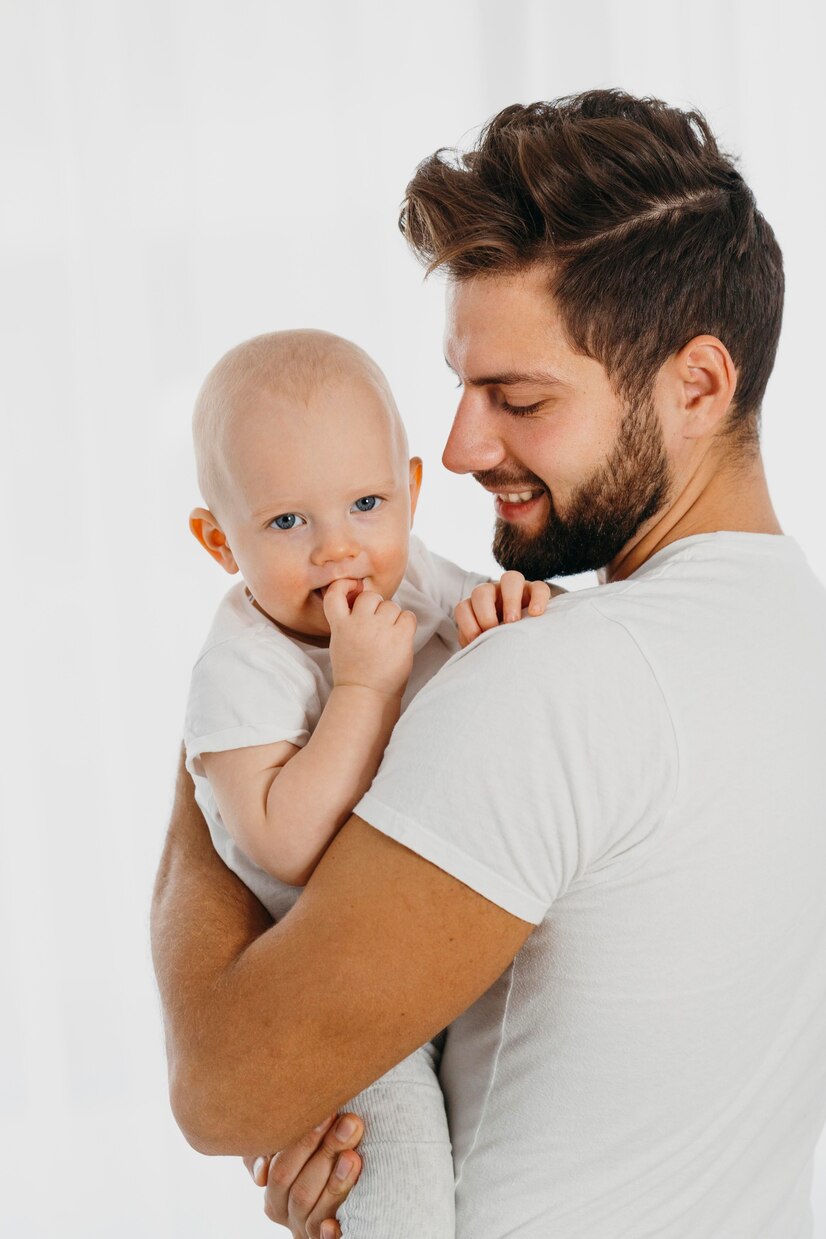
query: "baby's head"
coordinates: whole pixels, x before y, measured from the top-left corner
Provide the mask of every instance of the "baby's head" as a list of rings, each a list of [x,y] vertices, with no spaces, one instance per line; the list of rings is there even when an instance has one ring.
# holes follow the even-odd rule
[[[329,635],[321,593],[333,580],[352,576],[388,599],[400,585],[407,565],[410,528],[421,481],[421,460],[409,459],[405,431],[388,384],[382,372],[363,350],[336,335],[314,330],[293,330],[259,336],[230,350],[208,374],[196,402],[193,429],[199,486],[208,508],[196,508],[189,519],[192,532],[209,553],[229,573],[241,572],[257,605],[286,630],[316,638]]]

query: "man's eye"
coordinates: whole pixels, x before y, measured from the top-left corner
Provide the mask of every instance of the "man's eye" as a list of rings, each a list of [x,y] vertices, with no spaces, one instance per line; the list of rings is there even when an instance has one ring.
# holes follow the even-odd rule
[[[288,513],[277,516],[270,523],[271,526],[282,530],[289,530],[295,527],[300,523],[305,523],[304,518],[294,513]]]
[[[353,506],[357,511],[364,512],[374,511],[383,501],[380,497],[373,495],[360,498],[354,502]]]
[[[529,405],[521,406],[513,405],[503,399],[501,405],[502,410],[510,414],[518,416],[525,416],[535,412],[540,408],[543,402],[541,401]]]

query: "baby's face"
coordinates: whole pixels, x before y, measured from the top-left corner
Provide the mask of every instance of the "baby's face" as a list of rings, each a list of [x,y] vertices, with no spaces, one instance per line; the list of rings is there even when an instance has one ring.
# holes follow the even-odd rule
[[[332,581],[346,577],[362,580],[365,587],[389,598],[399,587],[407,565],[410,526],[418,490],[418,471],[407,459],[397,429],[397,415],[370,379],[350,376],[326,383],[314,392],[308,407],[263,392],[252,398],[228,430],[226,449],[228,480],[223,528],[234,558],[257,604],[284,628],[316,638],[330,635],[322,604],[322,592]]]

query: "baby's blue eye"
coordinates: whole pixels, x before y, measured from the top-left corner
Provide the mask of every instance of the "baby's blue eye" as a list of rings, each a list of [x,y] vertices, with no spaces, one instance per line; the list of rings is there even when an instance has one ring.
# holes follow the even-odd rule
[[[380,497],[373,495],[363,497],[355,501],[354,506],[359,512],[368,512],[376,509],[383,501]]]
[[[270,525],[282,530],[289,530],[295,527],[299,522],[304,523],[304,518],[294,513],[286,513],[278,516],[271,521]]]

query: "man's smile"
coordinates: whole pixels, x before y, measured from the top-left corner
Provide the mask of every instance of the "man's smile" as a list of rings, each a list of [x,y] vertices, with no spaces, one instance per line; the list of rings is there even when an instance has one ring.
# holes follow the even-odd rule
[[[545,494],[544,490],[528,490],[519,492],[496,492],[495,497],[495,509],[497,516],[507,521],[517,521],[533,513],[540,503]]]

